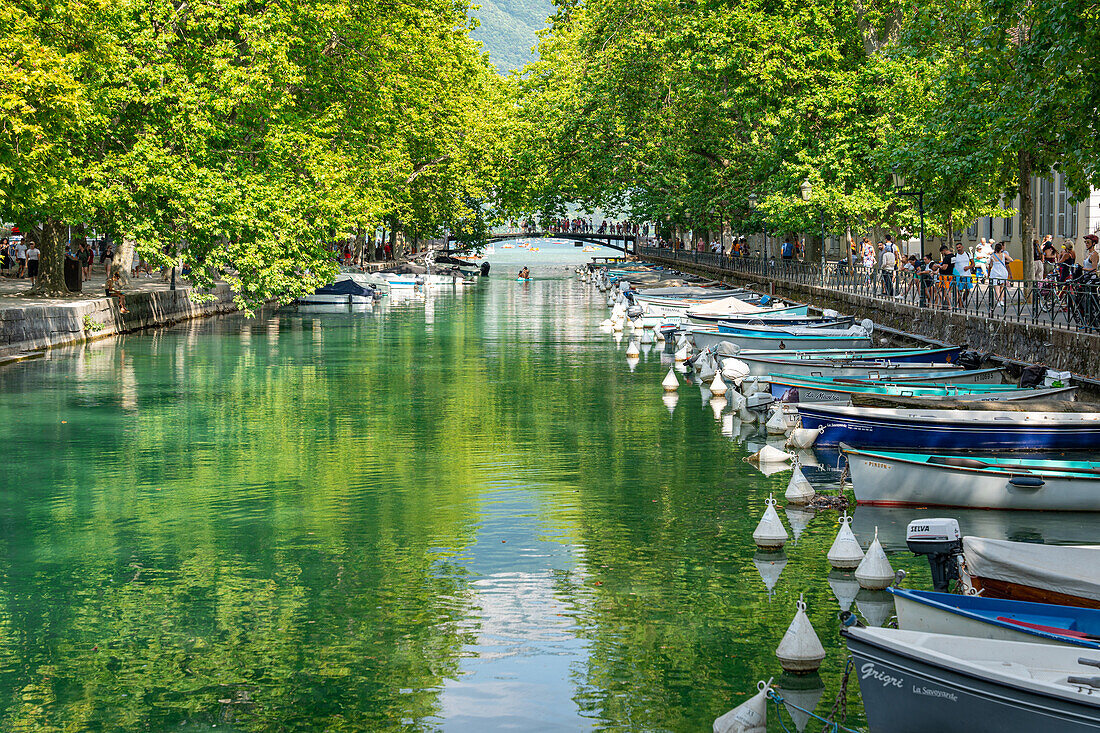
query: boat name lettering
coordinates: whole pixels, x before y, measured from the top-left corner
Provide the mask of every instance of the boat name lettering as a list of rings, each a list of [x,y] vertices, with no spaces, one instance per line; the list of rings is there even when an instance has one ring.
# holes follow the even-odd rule
[[[861,679],[873,678],[881,682],[883,686],[887,686],[892,685],[899,688],[903,688],[903,680],[886,672],[879,670],[874,663],[868,662],[863,665],[860,669]]]
[[[914,685],[912,689],[914,694],[933,697],[943,698],[955,702],[959,702],[956,694],[949,691],[925,687],[919,687]]]
[[[890,469],[889,465],[884,463],[873,461],[866,461],[867,465],[871,467],[879,468],[884,469]]]

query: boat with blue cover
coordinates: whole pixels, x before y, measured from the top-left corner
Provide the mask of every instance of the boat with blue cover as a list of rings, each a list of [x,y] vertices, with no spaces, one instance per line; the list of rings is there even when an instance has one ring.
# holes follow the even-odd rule
[[[1094,450],[1100,443],[1100,412],[1066,412],[995,409],[983,410],[850,407],[820,404],[798,404],[797,409],[802,428],[822,430],[815,444],[825,446],[845,444],[859,448],[905,448],[910,449],[1039,451]]]
[[[1100,511],[1100,462],[1044,459],[999,455],[966,456],[859,449],[842,443],[841,448],[846,457],[857,502],[862,504],[942,506],[995,509],[1062,511]]]
[[[900,629],[957,635],[978,638],[1072,646],[1088,649],[1100,649],[1100,610],[1070,606],[897,588],[888,588],[893,596]]]
[[[735,333],[733,329],[721,330],[717,327],[707,326],[693,326],[682,330],[687,338],[697,349],[715,348],[727,341],[743,349],[811,350],[824,349],[858,349],[871,347],[871,333],[859,325],[846,330],[801,328],[797,327],[769,330],[761,328],[754,330],[740,329]]]

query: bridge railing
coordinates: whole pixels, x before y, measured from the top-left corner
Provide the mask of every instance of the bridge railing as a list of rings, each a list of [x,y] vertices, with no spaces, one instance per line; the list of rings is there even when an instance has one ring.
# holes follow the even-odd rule
[[[1092,332],[1100,332],[1100,281],[1059,282],[1053,277],[1039,281],[1023,280],[998,280],[985,276],[923,276],[906,270],[884,271],[880,267],[869,268],[843,260],[822,264],[760,257],[740,257],[719,253],[651,247],[640,247],[638,253],[641,257],[709,267],[719,272],[753,275],[774,283],[818,287],[874,300],[899,302],[931,311],[977,315],[1001,320]]]

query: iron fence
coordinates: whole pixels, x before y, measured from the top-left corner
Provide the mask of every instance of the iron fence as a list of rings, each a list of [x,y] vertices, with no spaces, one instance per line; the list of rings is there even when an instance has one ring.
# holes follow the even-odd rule
[[[898,302],[929,310],[981,316],[1007,321],[1091,332],[1100,331],[1100,282],[1094,278],[1060,281],[1052,276],[1041,281],[1021,280],[997,280],[984,276],[924,276],[905,270],[884,271],[881,267],[869,268],[843,260],[821,264],[771,258],[732,256],[720,253],[652,247],[639,247],[638,255],[687,264],[704,265],[721,272],[754,275],[776,283],[819,287],[871,299]]]

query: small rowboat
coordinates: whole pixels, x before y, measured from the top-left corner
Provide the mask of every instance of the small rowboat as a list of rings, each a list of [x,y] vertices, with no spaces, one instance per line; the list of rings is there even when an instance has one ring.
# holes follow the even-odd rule
[[[984,456],[980,458],[919,453],[877,451],[857,449],[842,444],[841,448],[846,455],[856,500],[860,504],[944,506],[993,509],[1065,511],[1100,511],[1100,463],[1087,461],[1045,460],[1022,457]]]
[[[871,343],[871,334],[858,326],[846,331],[827,329],[780,329],[770,332],[766,331],[735,333],[721,331],[716,327],[695,326],[686,328],[684,332],[689,341],[698,349],[715,348],[724,342],[729,342],[745,349],[809,350],[820,349],[857,349],[869,347]]]
[[[963,582],[976,592],[988,597],[1100,609],[1100,546],[1060,546],[965,536],[963,540]]]
[[[899,629],[991,639],[1071,646],[1100,650],[1100,610],[1042,603],[1037,603],[936,592],[891,588],[889,592],[893,594]]]
[[[1064,412],[988,410],[879,408],[800,404],[797,408],[802,428],[823,429],[815,445],[828,446],[842,443],[861,448],[886,448],[968,450],[1094,450],[1100,443],[1100,412]]]
[[[1099,654],[1082,657],[1082,649],[1039,644],[974,638],[897,629],[852,627],[841,631],[852,656],[870,731],[897,733],[1079,733],[1100,731],[1100,678],[1096,677]]]
[[[1011,399],[1014,393],[1031,394],[1035,390],[1023,390],[1015,385],[993,384],[940,384],[909,382],[899,384],[880,381],[810,377],[773,373],[768,377],[771,394],[777,399],[792,403],[852,404],[856,395],[887,396],[898,396],[919,398],[930,397],[973,397],[979,399]]]

